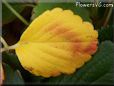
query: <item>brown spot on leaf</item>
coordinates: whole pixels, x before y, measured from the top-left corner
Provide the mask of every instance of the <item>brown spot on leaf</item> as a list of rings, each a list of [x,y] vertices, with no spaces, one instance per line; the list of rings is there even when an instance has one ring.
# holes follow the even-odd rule
[[[96,52],[97,48],[97,41],[94,41],[90,43],[84,51],[85,52],[90,53],[88,54],[92,54]]]
[[[23,67],[27,70],[32,71],[35,69],[32,67]]]

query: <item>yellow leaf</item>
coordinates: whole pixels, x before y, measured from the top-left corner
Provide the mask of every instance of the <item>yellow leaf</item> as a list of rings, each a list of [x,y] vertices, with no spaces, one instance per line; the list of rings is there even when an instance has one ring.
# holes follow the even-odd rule
[[[79,68],[84,65],[84,63],[90,60],[91,59],[91,55],[95,53],[97,49],[97,44],[98,42],[97,37],[98,39],[98,34],[96,30],[94,30],[94,28],[92,24],[88,22],[84,22],[80,16],[73,14],[74,13],[70,10],[63,10],[60,8],[55,8],[52,10],[48,10],[46,11],[41,15],[35,19],[25,31],[22,35],[18,43],[17,42],[18,47],[16,47],[16,53],[23,67],[27,70],[36,75],[45,77],[56,76],[60,75],[61,73],[70,74],[74,72],[77,68]]]

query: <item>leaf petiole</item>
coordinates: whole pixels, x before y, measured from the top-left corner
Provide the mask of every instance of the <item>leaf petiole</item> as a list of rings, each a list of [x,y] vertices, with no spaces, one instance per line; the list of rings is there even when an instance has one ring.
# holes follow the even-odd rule
[[[17,46],[17,44],[10,46],[6,48],[4,47],[5,48],[1,48],[0,53],[4,52],[5,51],[15,49]]]
[[[5,40],[3,40],[5,39],[0,36],[0,41],[4,46],[5,48],[9,47]]]
[[[4,39],[0,36],[0,41],[4,46],[5,47],[0,49],[0,53],[4,52],[5,51],[15,49],[17,46],[17,44],[10,46],[8,45]]]

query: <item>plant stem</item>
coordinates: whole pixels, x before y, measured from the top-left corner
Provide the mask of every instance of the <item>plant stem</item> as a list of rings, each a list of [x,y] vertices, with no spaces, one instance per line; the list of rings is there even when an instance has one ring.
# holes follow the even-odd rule
[[[4,52],[5,51],[15,49],[17,46],[17,44],[10,46],[6,48],[7,47],[1,48],[0,53]]]
[[[2,44],[3,44],[5,48],[9,47],[5,40],[0,36],[0,40]]]
[[[110,18],[112,12],[112,8],[110,8],[105,21],[103,25],[104,26],[106,26]]]
[[[9,10],[19,18],[25,25],[29,25],[29,24],[17,11],[13,9],[13,8],[6,0],[2,0],[3,2]]]
[[[0,36],[0,41],[4,46],[5,47],[0,49],[0,53],[1,53],[8,50],[15,49],[17,46],[17,44],[10,46],[8,45],[4,39]]]

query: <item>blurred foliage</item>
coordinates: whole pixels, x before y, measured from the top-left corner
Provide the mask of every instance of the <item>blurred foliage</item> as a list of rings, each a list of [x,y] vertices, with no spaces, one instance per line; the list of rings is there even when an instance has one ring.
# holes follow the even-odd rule
[[[7,24],[13,21],[16,17],[3,3],[2,5],[2,9],[3,7],[2,12],[2,21],[3,19],[2,23],[4,24]],[[19,13],[20,13],[24,10],[25,6],[22,4],[17,3],[15,4],[11,4],[12,7]]]
[[[114,50],[114,46],[113,34],[113,28],[114,30],[113,21],[113,14],[111,14],[109,19],[105,26],[104,24],[106,21],[108,15],[109,15],[108,11],[109,13],[110,8],[87,8],[77,7],[76,8],[75,3],[39,3],[33,8],[34,7],[28,7],[23,4],[12,3],[11,5],[14,9],[28,20],[30,21],[30,19],[33,20],[42,13],[46,10],[49,10],[55,7],[60,7],[64,9],[68,9],[72,10],[75,14],[80,15],[85,21],[89,21],[94,24],[95,29],[97,29],[99,34],[99,46],[98,50],[94,56],[93,55],[92,60],[87,63],[81,68],[77,70],[78,71],[70,75],[62,75],[57,77],[51,78],[44,78],[40,76],[36,76],[23,69],[17,57],[14,52],[10,51],[11,52],[6,52],[2,53],[3,69],[4,67],[5,77],[4,84],[19,84],[24,85],[25,83],[34,84],[77,84],[75,85],[84,84],[92,84],[96,85],[97,84],[102,84],[100,85],[106,84],[110,85],[114,84],[114,79],[113,74],[114,76],[113,64],[114,66],[113,62],[114,58],[113,59],[114,53],[113,55]],[[3,3],[2,10],[2,14],[3,28],[2,32],[3,36],[8,43],[10,45],[17,42],[19,39],[22,33],[25,29],[28,26],[26,26],[8,9]]]
[[[9,65],[4,63],[3,66],[3,67],[5,74],[4,72],[5,77],[4,84],[7,85],[18,85],[16,84],[20,85],[24,85],[24,80],[23,80],[21,75],[19,71],[20,70],[13,70]]]
[[[3,61],[4,62],[8,64],[10,64],[11,67],[12,65],[13,69],[21,69],[22,68],[20,63],[16,55],[12,53],[8,52],[4,52],[2,55],[3,58],[4,56]]]
[[[99,36],[98,35],[99,41],[100,42],[107,40],[110,40],[114,42],[113,36],[114,34],[113,35],[114,29],[114,25],[109,25],[111,26],[103,27],[102,28],[98,30]]]
[[[3,24],[2,29],[3,27],[2,34],[3,37],[9,45],[12,45],[16,43],[19,39],[24,30],[28,27],[22,22],[8,9],[7,8],[6,13],[8,14],[9,11],[12,15],[10,15],[14,17],[15,18],[11,18],[12,21],[11,22],[10,19],[7,20],[8,21],[10,21],[10,22],[6,24]],[[31,4],[27,4],[26,3],[24,8],[20,13],[20,15],[24,17],[27,21],[30,21],[30,19],[32,12],[31,12],[33,7],[31,7],[32,3]],[[9,4],[13,7],[14,5],[15,7],[15,4],[18,6],[18,7],[20,7],[24,5],[25,4],[20,4],[18,3],[18,5],[17,4],[17,3],[12,3]],[[2,21],[5,21],[6,18],[2,18]],[[6,16],[3,17],[9,17],[7,15]],[[18,12],[17,9],[16,11]],[[4,10],[3,8],[2,10]]]

